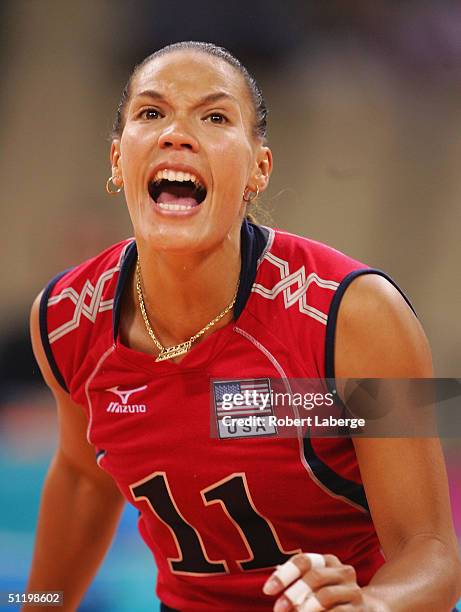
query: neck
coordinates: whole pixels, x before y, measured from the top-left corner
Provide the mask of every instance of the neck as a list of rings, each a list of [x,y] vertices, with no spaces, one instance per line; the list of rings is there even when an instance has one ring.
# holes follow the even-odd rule
[[[241,267],[240,250],[240,232],[235,235],[230,235],[216,248],[211,252],[188,254],[155,251],[142,244],[138,244],[142,275],[142,290],[148,318],[156,336],[163,346],[170,346],[187,340],[210,322],[231,302],[237,287]],[[232,310],[211,328],[209,333],[228,323],[232,318]],[[144,326],[138,306],[138,321]]]

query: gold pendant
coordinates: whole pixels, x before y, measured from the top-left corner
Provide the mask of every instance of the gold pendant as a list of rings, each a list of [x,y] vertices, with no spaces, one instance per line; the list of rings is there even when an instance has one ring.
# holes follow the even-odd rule
[[[158,362],[174,358],[182,355],[186,353],[190,350],[192,344],[191,339],[187,341],[182,343],[171,347],[166,347],[161,350],[155,361]]]

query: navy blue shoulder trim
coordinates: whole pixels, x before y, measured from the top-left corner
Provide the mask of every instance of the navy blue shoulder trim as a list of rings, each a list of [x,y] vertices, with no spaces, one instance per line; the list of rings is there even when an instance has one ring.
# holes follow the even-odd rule
[[[63,389],[67,392],[69,391],[62,375],[55,360],[48,337],[47,314],[48,301],[53,288],[60,279],[73,268],[69,268],[55,276],[47,285],[44,290],[40,301],[39,310],[39,321],[41,341],[50,367],[57,381]]]
[[[363,485],[354,482],[339,475],[320,458],[315,451],[310,437],[306,436],[303,439],[303,448],[304,456],[316,479],[333,494],[344,498],[361,508],[366,512],[370,512],[365,492]]]
[[[339,475],[317,456],[310,437],[305,437],[303,441],[303,449],[305,458],[316,478],[330,491],[336,495],[340,495],[365,511],[369,512],[368,504],[364,487]],[[415,312],[409,300],[393,280],[385,273],[376,269],[368,268],[354,271],[349,274],[342,280],[335,293],[329,309],[326,332],[325,347],[325,378],[330,391],[334,389],[335,368],[334,359],[335,337],[338,312],[343,295],[353,280],[359,276],[366,274],[377,274],[387,279],[401,294],[411,309]]]
[[[235,304],[234,309],[234,320],[237,320],[243,311],[250,295],[257,271],[258,260],[266,247],[269,235],[267,228],[251,223],[244,218],[241,229],[241,261],[240,282]]]
[[[135,240],[133,240],[126,249],[123,259],[121,263],[120,270],[114,297],[113,312],[113,333],[114,343],[117,340],[121,310],[121,304],[124,288],[137,256],[137,246]]]
[[[325,347],[325,379],[335,379],[335,374],[334,353],[337,318],[340,305],[343,295],[353,280],[359,276],[367,274],[376,274],[385,278],[398,290],[413,312],[416,313],[410,301],[392,278],[379,269],[367,268],[353,271],[344,278],[337,289],[332,300],[329,310],[326,330]]]

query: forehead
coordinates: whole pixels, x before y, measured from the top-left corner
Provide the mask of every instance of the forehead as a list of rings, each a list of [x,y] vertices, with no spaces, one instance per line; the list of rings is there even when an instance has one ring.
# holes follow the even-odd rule
[[[201,97],[219,90],[231,94],[241,106],[250,107],[250,101],[246,83],[242,74],[235,68],[220,58],[195,50],[177,50],[155,58],[139,70],[132,83],[131,97],[135,97],[140,92],[151,89],[158,91],[167,96],[179,95],[182,99],[187,98]]]

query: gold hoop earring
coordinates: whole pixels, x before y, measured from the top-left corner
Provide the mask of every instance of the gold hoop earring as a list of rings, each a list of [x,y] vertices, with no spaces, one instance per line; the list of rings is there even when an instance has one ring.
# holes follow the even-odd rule
[[[114,182],[114,177],[110,176],[106,183],[105,187],[106,191],[109,195],[115,195],[121,192],[123,187],[123,182],[121,186],[117,188],[116,184]],[[111,185],[112,185],[116,188],[115,189],[111,189]]]
[[[243,200],[248,203],[252,202],[254,200],[258,197],[259,193],[259,186],[256,186],[256,191],[246,190],[244,191]]]

